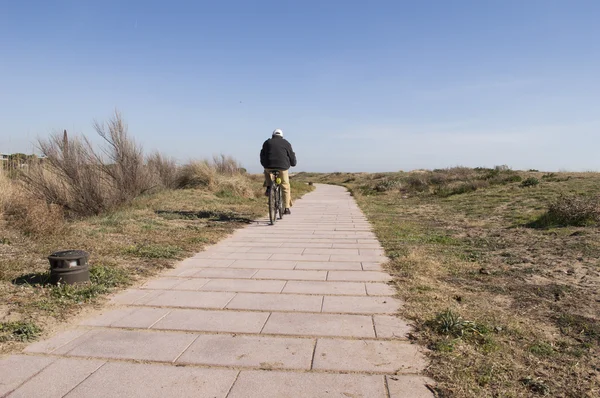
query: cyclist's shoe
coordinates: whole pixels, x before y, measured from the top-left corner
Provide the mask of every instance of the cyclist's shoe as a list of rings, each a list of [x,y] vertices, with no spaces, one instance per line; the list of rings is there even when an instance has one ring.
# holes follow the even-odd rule
[[[268,197],[270,193],[271,187],[269,187],[271,186],[267,187],[264,195],[267,197]]]
[[[284,215],[290,215],[291,213],[290,209],[288,208],[287,207],[284,211]]]

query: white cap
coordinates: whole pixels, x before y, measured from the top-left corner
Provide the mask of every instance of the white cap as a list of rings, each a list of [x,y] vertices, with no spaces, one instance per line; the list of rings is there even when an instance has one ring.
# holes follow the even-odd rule
[[[281,129],[277,129],[273,131],[272,135],[274,136],[278,136],[283,137],[283,133]]]

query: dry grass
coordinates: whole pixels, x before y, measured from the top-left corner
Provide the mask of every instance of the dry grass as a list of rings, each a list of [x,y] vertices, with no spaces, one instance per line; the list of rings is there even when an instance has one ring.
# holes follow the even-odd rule
[[[329,182],[348,186],[370,220],[390,259],[389,270],[395,277],[399,295],[405,302],[399,313],[415,325],[414,339],[428,348],[432,363],[428,372],[438,383],[438,394],[443,397],[597,397],[600,393],[600,262],[600,228],[594,223],[580,223],[576,226],[541,225],[537,223],[549,210],[568,207],[559,214],[590,214],[593,199],[575,203],[572,198],[592,198],[600,194],[600,175],[596,173],[565,173],[515,172],[504,169],[478,169],[411,173],[310,175],[299,176],[302,181]],[[449,195],[439,195],[436,182],[431,179],[437,175],[444,178],[446,187],[486,180],[487,185]],[[534,177],[540,181],[536,186],[522,187],[520,182]],[[376,189],[384,181],[388,181],[389,189]]]
[[[248,177],[245,172],[234,159],[222,155],[219,157],[214,157],[212,161],[207,160],[190,162],[182,167],[179,172],[177,186],[184,189],[195,188],[202,188],[219,194],[225,196],[239,196],[247,198],[252,198],[257,196],[257,190]]]

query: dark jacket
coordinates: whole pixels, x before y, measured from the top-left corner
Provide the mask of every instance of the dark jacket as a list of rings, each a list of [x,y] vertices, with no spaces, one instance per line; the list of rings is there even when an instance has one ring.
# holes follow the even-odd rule
[[[271,169],[287,170],[291,167],[296,166],[297,162],[295,154],[290,143],[282,137],[275,136],[264,142],[260,155],[261,164],[264,168]]]

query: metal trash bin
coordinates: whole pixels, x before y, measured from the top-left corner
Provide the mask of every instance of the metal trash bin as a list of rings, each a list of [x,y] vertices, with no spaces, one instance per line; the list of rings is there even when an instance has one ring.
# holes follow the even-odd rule
[[[78,283],[89,282],[90,278],[88,262],[89,256],[87,252],[80,250],[69,250],[52,253],[48,258],[51,270],[50,275],[50,282],[53,284],[74,284]]]

